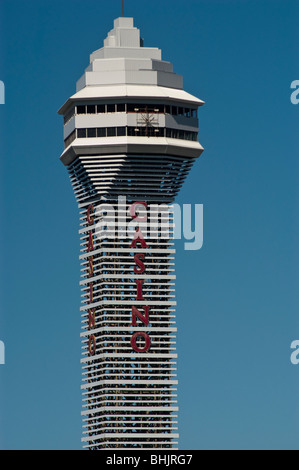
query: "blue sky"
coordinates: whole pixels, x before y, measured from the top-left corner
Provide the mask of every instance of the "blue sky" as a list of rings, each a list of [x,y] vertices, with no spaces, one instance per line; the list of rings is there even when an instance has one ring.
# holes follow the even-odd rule
[[[207,102],[200,112],[200,141],[206,150],[194,167],[178,198],[179,203],[204,204],[204,246],[199,252],[184,251],[182,242],[177,242],[177,302],[179,370],[180,449],[299,449],[299,368],[290,363],[290,343],[299,338],[298,257],[299,224],[298,107],[290,103],[290,82],[299,79],[298,58],[298,31],[299,3],[295,0],[166,0],[154,3],[126,0],[126,16],[133,16],[147,46],[161,47],[164,59],[174,63],[174,71],[184,75],[184,89]],[[78,212],[66,170],[58,159],[63,149],[62,120],[56,111],[75,90],[75,83],[88,64],[90,53],[99,48],[121,10],[121,1],[79,0],[0,0],[0,78],[6,84],[6,104],[0,107],[1,162],[0,191],[1,231],[0,271],[1,287],[0,338],[6,345],[6,365],[0,367],[0,449],[80,449],[81,427],[80,313]]]

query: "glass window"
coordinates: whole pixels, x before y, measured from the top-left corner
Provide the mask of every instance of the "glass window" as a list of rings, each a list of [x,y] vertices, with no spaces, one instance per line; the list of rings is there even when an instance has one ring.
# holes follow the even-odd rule
[[[177,112],[177,107],[176,106],[172,106],[172,113],[173,115],[177,115],[178,111]]]
[[[97,137],[106,137],[106,128],[98,128],[97,131]]]
[[[97,113],[105,113],[106,111],[106,107],[103,103],[102,105],[97,105]]]
[[[80,138],[86,138],[86,129],[77,129],[77,137]]]
[[[123,102],[122,104],[118,104],[116,105],[117,107],[117,112],[125,112],[126,110],[126,106]]]
[[[127,112],[139,112],[141,108],[141,105],[132,103],[128,103],[130,104],[127,104]]]
[[[178,109],[178,113],[179,115],[183,115],[184,113],[184,108],[180,107]]]
[[[64,124],[66,124],[74,115],[74,108],[72,108],[64,117]]]
[[[193,117],[197,117],[197,109],[191,109],[191,116]]]
[[[111,127],[107,128],[107,135],[108,137],[112,136],[116,136],[116,128],[114,127]]]
[[[190,108],[185,108],[185,115],[186,117],[190,117],[191,116],[191,112]]]
[[[160,105],[154,105],[154,107],[153,111],[157,113],[164,113],[164,105],[158,104]]]
[[[94,105],[87,105],[87,114],[95,114],[96,112],[96,106]]]
[[[115,111],[115,104],[108,104],[107,107],[107,112],[110,113],[114,113]]]
[[[167,138],[171,138],[172,136],[172,134],[171,129],[167,128],[166,131],[166,136]]]
[[[86,106],[84,105],[79,105],[81,106],[77,106],[77,114],[86,114]]]
[[[170,114],[170,105],[165,105],[165,112],[166,114]]]
[[[125,136],[126,134],[126,127],[118,127],[117,130],[117,136]]]
[[[92,137],[96,137],[97,135],[96,128],[91,128],[87,129],[87,137],[92,138]]]
[[[75,140],[76,136],[76,131],[73,131],[67,138],[64,142],[65,144],[65,148],[66,148]]]

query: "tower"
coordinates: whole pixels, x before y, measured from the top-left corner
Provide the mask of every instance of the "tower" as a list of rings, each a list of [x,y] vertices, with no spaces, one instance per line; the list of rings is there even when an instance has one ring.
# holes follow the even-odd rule
[[[178,447],[175,302],[174,283],[175,279],[172,204],[195,160],[204,151],[198,141],[198,108],[203,102],[183,90],[182,77],[174,73],[171,63],[162,60],[160,49],[143,47],[140,32],[134,25],[132,18],[121,17],[114,21],[114,27],[108,34],[103,47],[91,54],[90,64],[77,84],[76,93],[68,99],[58,112],[64,116],[64,150],[60,158],[68,170],[80,211],[82,314],[82,351],[83,447],[91,450],[110,449],[174,449]]]

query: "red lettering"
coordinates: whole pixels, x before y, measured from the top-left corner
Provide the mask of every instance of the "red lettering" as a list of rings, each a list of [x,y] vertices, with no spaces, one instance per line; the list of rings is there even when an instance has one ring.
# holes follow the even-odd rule
[[[143,332],[138,332],[134,334],[131,339],[131,345],[134,351],[138,352],[139,353],[144,353],[148,351],[150,349],[151,345],[151,340],[147,333]],[[138,338],[140,337],[144,338],[145,342],[145,346],[143,348],[139,348],[136,343],[137,338]]]
[[[94,218],[91,218],[90,214],[92,210],[93,212],[94,210],[94,206],[92,205],[90,205],[87,210],[87,217],[88,225],[93,225],[94,221]]]
[[[93,235],[91,231],[89,233],[88,251],[88,252],[93,251],[94,251],[94,246]]]
[[[142,287],[144,280],[135,280],[135,281],[137,285],[137,293],[136,300],[144,300],[144,298],[142,294]]]
[[[136,264],[140,269],[138,271],[138,269],[135,265],[134,269],[134,273],[137,274],[141,274],[145,272],[145,266],[141,259],[143,260],[145,259],[145,255],[141,253],[139,254],[135,254],[134,256],[134,260]]]
[[[89,292],[90,290],[90,303],[93,303],[94,299],[93,294],[93,283],[90,283],[89,287],[90,286]]]
[[[134,238],[132,242],[131,247],[137,248],[136,247],[137,243],[140,243],[143,249],[144,248],[148,248],[148,246],[145,241],[142,233],[139,228],[138,228],[135,233]]]
[[[136,316],[137,317],[147,326],[148,326],[149,322],[149,307],[147,306],[143,307],[145,312],[145,315],[142,315],[140,311],[134,306],[132,306],[132,324],[133,326],[137,326]]]
[[[89,277],[92,277],[94,274],[93,258],[94,257],[89,257],[88,261],[89,263],[89,269],[88,273]]]
[[[147,203],[145,202],[135,202],[130,208],[130,214],[132,218],[132,219],[136,219],[136,221],[142,222],[146,222],[147,220],[147,215],[146,215],[142,218],[136,215],[136,208],[141,205],[145,207],[146,210],[147,206]]]
[[[94,335],[92,335],[89,337],[89,341],[88,346],[89,352],[91,356],[95,355],[96,349],[96,339]]]
[[[88,312],[89,320],[89,329],[95,328],[95,308],[91,309],[90,308]]]

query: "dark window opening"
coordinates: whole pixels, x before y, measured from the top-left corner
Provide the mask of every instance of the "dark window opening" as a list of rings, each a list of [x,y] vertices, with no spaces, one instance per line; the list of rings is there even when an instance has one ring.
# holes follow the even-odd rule
[[[97,105],[97,113],[102,114],[100,113],[105,113],[106,111],[106,105]]]
[[[88,128],[87,131],[87,137],[91,138],[93,137],[97,137],[97,133],[96,128]]]
[[[107,135],[108,137],[115,136],[116,136],[116,127],[110,127],[108,128],[107,129]]]
[[[97,131],[97,137],[106,137],[106,128],[98,128]]]
[[[86,138],[86,129],[77,129],[77,134],[78,138]]]
[[[86,114],[86,107],[82,105],[78,106],[77,107],[77,114]]]
[[[126,107],[125,103],[121,103],[123,104],[119,104],[115,105],[117,106],[117,112],[124,112],[126,111]]]
[[[117,130],[117,136],[125,136],[126,134],[126,127],[118,127]]]
[[[151,127],[141,126],[143,127],[136,127],[130,126],[128,127],[123,126],[119,127],[97,128],[93,128],[83,129],[84,128],[77,129],[77,137],[82,138],[109,137],[123,136],[154,137],[162,137],[166,136],[168,138],[185,140],[194,141],[198,141],[198,133],[193,131],[189,131],[178,129],[165,128]],[[65,145],[68,146],[71,141],[75,139],[75,130],[65,141]]]
[[[94,114],[113,113],[117,112],[122,113],[126,112],[129,113],[139,113],[162,114],[171,114],[175,116],[179,115],[181,116],[197,118],[197,109],[191,108],[185,108],[181,106],[174,106],[161,104],[157,104],[153,103],[149,104],[139,103],[140,104],[132,103],[119,103],[117,104],[109,104],[87,105],[78,105],[76,110],[77,114]],[[69,113],[66,114],[65,120],[69,119]]]
[[[115,111],[115,104],[108,104],[107,107],[107,113],[114,113]]]
[[[95,114],[96,112],[96,106],[94,105],[87,105],[87,114]]]

